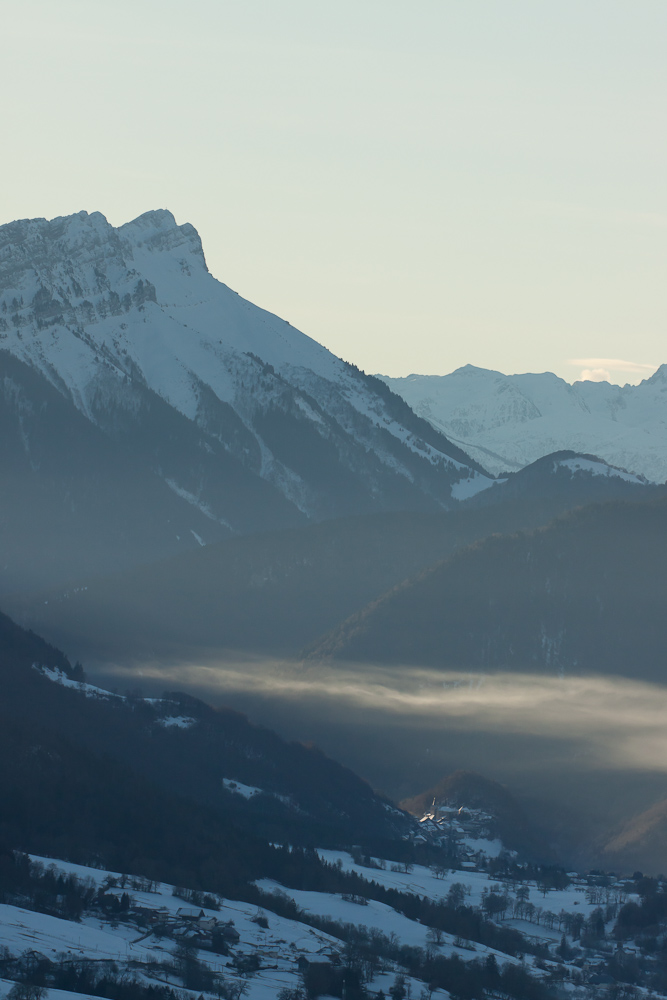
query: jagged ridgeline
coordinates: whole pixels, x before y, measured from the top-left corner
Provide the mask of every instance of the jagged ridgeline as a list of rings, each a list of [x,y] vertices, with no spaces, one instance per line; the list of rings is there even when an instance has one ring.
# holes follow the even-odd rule
[[[79,571],[105,572],[165,556],[237,533],[294,526],[329,517],[387,510],[435,510],[452,507],[459,498],[491,482],[481,468],[380,382],[335,356],[284,321],[243,299],[208,273],[198,235],[191,225],[177,226],[171,213],[157,210],[116,229],[99,213],[15,222],[0,228],[0,423],[4,489],[0,504],[5,591],[73,578]]]
[[[611,464],[644,476],[652,482],[663,483],[667,478],[667,428],[664,417],[667,388],[667,365],[662,364],[655,373],[638,384],[613,385],[608,381],[577,381],[572,385],[552,373],[508,375],[467,365],[447,375],[413,375],[403,378],[382,377],[413,409],[484,464],[489,471],[500,474],[518,469],[548,453],[563,449],[594,453]]]

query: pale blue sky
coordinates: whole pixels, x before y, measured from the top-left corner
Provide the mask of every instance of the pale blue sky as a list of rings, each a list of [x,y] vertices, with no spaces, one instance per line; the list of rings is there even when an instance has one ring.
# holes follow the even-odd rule
[[[7,0],[3,3],[1,220],[99,210],[117,225],[151,208],[170,207],[179,222],[192,221],[202,236],[211,272],[244,295],[280,315],[366,371],[444,373],[467,362],[508,372],[550,369],[572,380],[584,368],[609,370],[616,380],[636,381],[651,368],[624,369],[613,364],[655,365],[666,360],[667,141],[667,4],[662,0],[414,0],[410,5],[392,0],[87,0]]]

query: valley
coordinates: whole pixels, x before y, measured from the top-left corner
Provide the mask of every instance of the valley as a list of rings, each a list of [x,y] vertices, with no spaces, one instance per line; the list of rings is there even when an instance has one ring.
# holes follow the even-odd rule
[[[2,7],[3,154],[0,223],[0,1000],[667,1000],[667,358],[665,354],[667,6],[663,3],[397,2],[6,0]]]
[[[417,378],[405,385],[367,375],[280,319],[243,299],[209,273],[198,233],[162,209],[115,228],[98,212],[0,226],[0,447],[2,456],[0,623],[0,994],[14,1000],[71,1000],[82,995],[118,1000],[424,997],[584,1000],[612,987],[614,997],[665,991],[667,774],[664,606],[667,488],[660,470],[662,369],[638,387],[563,386],[554,376],[507,377],[462,368],[432,390],[440,401],[452,389],[446,420]],[[603,448],[600,427],[615,418],[618,442]],[[647,448],[630,450],[630,428],[641,426]]]

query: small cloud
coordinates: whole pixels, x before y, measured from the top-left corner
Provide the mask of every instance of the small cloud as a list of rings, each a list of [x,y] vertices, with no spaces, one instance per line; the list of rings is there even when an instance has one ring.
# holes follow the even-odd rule
[[[639,376],[645,378],[653,374],[658,368],[657,364],[633,362],[625,359],[611,358],[570,358],[567,363],[573,366],[581,367],[580,380],[601,381],[612,381],[612,373],[619,373],[626,374],[629,378]]]
[[[600,358],[576,358],[568,360],[568,364],[592,369],[599,368],[603,368],[609,371],[626,371],[638,373],[654,373],[659,365],[648,363],[640,363],[622,359]]]
[[[608,369],[600,368],[596,368],[594,369],[583,369],[579,377],[579,381],[592,381],[596,382],[603,381],[611,381],[611,375]]]

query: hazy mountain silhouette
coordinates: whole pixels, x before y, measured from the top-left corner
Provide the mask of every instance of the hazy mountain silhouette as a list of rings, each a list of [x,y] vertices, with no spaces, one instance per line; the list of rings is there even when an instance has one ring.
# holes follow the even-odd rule
[[[664,601],[667,590],[667,500],[644,503],[613,503],[583,507],[558,518],[544,528],[506,537],[494,536],[467,548],[394,589],[351,618],[309,650],[309,658],[456,668],[612,674],[664,682],[667,635]]]

